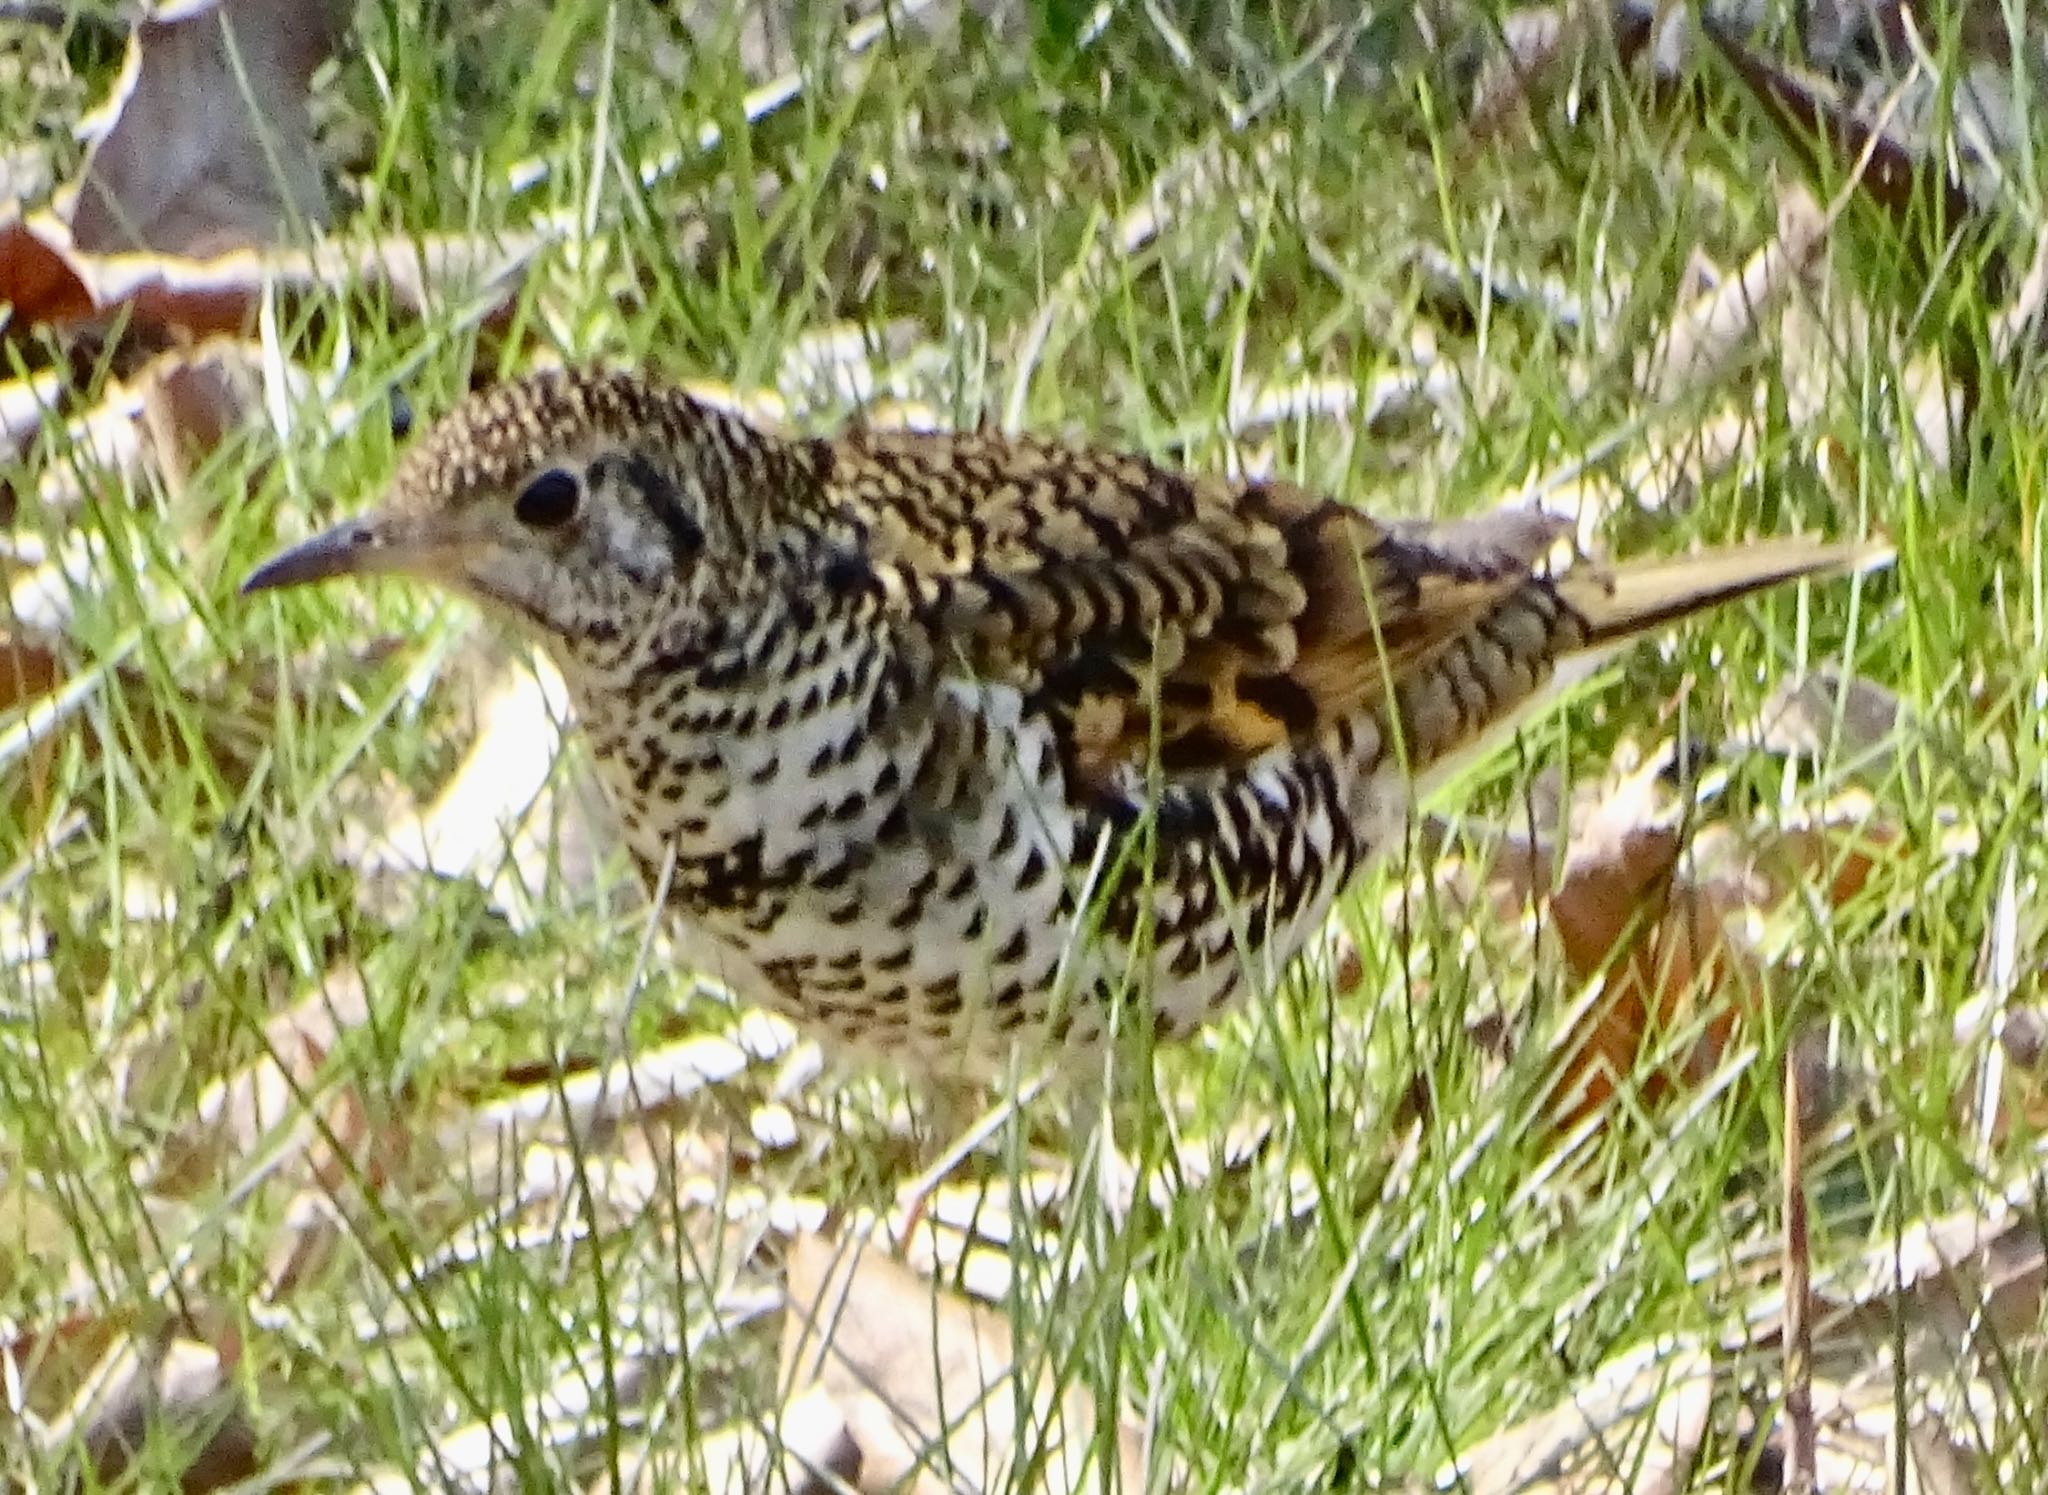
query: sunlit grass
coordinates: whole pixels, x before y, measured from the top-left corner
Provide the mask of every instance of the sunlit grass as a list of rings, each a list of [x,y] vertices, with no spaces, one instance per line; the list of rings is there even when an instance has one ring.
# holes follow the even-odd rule
[[[1546,1118],[1546,1037],[1578,993],[1507,926],[1427,891],[1388,921],[1401,858],[1347,899],[1365,982],[1340,994],[1320,970],[1159,1062],[1169,1117],[1119,1115],[1140,1165],[1177,1175],[1171,1139],[1206,1139],[1220,1166],[1116,1225],[1086,1189],[1011,1240],[1019,1346],[1138,1419],[1190,1489],[1342,1487],[1427,1477],[1471,1443],[1571,1394],[1602,1361],[1663,1337],[1737,1343],[1778,1239],[1779,1069],[1796,1023],[1831,1022],[1853,1093],[1814,1163],[1816,1256],[1839,1261],[1975,1194],[2032,1142],[1980,1143],[1951,1114],[1983,1054],[1953,1045],[1954,1013],[1981,990],[1991,913],[2009,865],[2028,896],[2041,872],[2043,593],[2034,531],[2044,454],[2035,353],[1987,370],[1967,477],[1926,460],[1898,374],[1843,344],[1814,414],[1775,372],[1773,329],[1757,370],[1667,407],[1646,405],[1642,359],[1669,323],[1696,250],[1730,272],[1772,234],[1778,142],[1731,87],[1676,108],[1590,52],[1578,102],[1481,146],[1460,134],[1458,96],[1399,27],[1284,26],[1247,14],[1180,37],[1133,8],[1087,39],[999,34],[970,14],[937,41],[911,20],[849,61],[846,28],[822,13],[787,39],[798,92],[762,117],[736,23],[692,39],[651,11],[590,3],[443,14],[374,6],[322,97],[347,154],[345,234],[551,230],[515,304],[483,334],[453,314],[418,323],[343,287],[281,313],[279,345],[339,381],[212,457],[180,493],[100,478],[89,455],[44,442],[26,469],[74,463],[86,501],[17,523],[69,565],[68,674],[92,682],[28,794],[29,754],[9,749],[0,874],[39,954],[9,959],[0,1007],[1,1321],[34,1334],[69,1316],[240,1344],[232,1375],[268,1454],[449,1485],[449,1431],[492,1419],[503,1480],[539,1488],[629,1466],[647,1444],[680,1469],[695,1430],[774,1402],[774,1323],[752,1197],[885,1206],[902,1156],[894,1081],[835,1071],[781,1095],[772,1061],[637,1126],[485,1131],[472,1118],[526,1076],[611,1060],[635,978],[629,1041],[640,1050],[736,1022],[659,944],[642,971],[643,912],[580,884],[516,929],[471,880],[365,870],[343,842],[429,800],[470,742],[486,627],[465,607],[389,584],[246,602],[232,588],[269,549],[368,501],[399,446],[376,413],[395,376],[426,422],[469,384],[553,356],[639,362],[730,387],[809,431],[906,408],[1148,449],[1196,467],[1282,475],[1395,515],[1477,510],[1566,461],[1714,414],[1738,391],[1754,423],[1752,452],[1675,509],[1616,518],[1604,535],[1621,552],[1790,530],[1887,529],[1901,547],[1893,575],[1759,600],[1646,646],[1460,786],[1444,811],[1512,823],[1538,774],[1597,778],[1617,741],[1687,736],[1716,750],[1784,679],[1832,663],[1891,687],[1912,711],[1896,775],[1806,767],[1802,798],[1861,781],[1906,848],[1864,902],[1792,922],[1799,965],[1736,1072],[1660,1108],[1629,1108],[1561,1165]],[[1863,316],[1921,346],[1931,300],[1911,261],[1868,223],[1834,245]],[[260,1137],[181,1152],[212,1084],[269,1054],[293,1077]],[[309,1059],[265,1025],[340,969],[360,972],[368,1014]],[[1354,391],[1363,415],[1236,419],[1263,392],[1310,379]],[[1941,282],[1939,319],[1979,348],[1997,308],[1966,274]],[[808,336],[846,326],[869,351],[821,380],[793,370]],[[335,1225],[288,1293],[272,1255],[311,1209]],[[2038,1404],[1981,1431],[2025,1483]],[[752,1143],[751,1113],[772,1099],[804,1112],[794,1148]],[[1505,1064],[1474,1050],[1467,1022],[1501,1012],[1526,1026]],[[580,1441],[548,1437],[569,1383],[599,1409]],[[1729,772],[1757,803],[1777,803],[1780,767],[1736,756]],[[1774,1395],[1775,1361],[1756,1349],[1725,1395]],[[1227,1128],[1270,1125],[1249,1164],[1221,1166]],[[1819,432],[1854,456],[1846,489],[1816,471]],[[0,1468],[48,1484],[72,1453],[63,1448]],[[997,1175],[1031,1163],[1015,1127],[990,1146]],[[295,1125],[325,1136],[310,1168],[287,1140]],[[553,1195],[521,1177],[557,1167],[577,1180]],[[2021,947],[2042,932],[2023,895]]]

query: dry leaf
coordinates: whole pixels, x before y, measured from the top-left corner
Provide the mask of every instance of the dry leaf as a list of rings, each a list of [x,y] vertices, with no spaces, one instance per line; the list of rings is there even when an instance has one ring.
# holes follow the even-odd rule
[[[1044,1371],[1019,1372],[1009,1322],[990,1309],[943,1291],[883,1254],[877,1243],[886,1232],[854,1224],[837,1244],[812,1235],[793,1241],[788,1260],[788,1316],[783,1337],[781,1384],[793,1393],[819,1386],[834,1397],[860,1455],[859,1490],[1005,1489],[1031,1459],[1029,1487],[1053,1492],[1095,1487],[1087,1468],[1098,1412],[1083,1387],[1069,1385],[1060,1395]],[[1124,1426],[1119,1441],[1123,1489],[1144,1488],[1137,1437]],[[1032,1376],[1027,1398],[1013,1382],[1020,1372]],[[1019,1402],[1028,1400],[1029,1425],[1018,1426]]]
[[[1658,1346],[1631,1352],[1597,1369],[1566,1402],[1476,1444],[1437,1478],[1438,1488],[1463,1490],[1470,1495],[1506,1495],[1540,1491],[1574,1495],[1664,1495],[1684,1488],[1706,1431],[1714,1384],[1711,1358],[1699,1345]]]
[[[531,1482],[507,1484],[507,1449],[516,1446],[546,1448],[553,1470],[573,1469],[593,1454],[619,1453],[620,1422],[635,1413],[655,1384],[650,1355],[622,1336],[602,1378],[593,1374],[593,1366],[570,1359],[559,1363],[554,1377],[537,1392],[491,1407],[488,1415],[436,1434],[421,1452],[416,1468],[431,1473],[431,1489],[484,1492],[530,1487]],[[395,1475],[355,1487],[358,1491],[419,1490],[418,1476]],[[550,1483],[544,1488],[569,1489],[582,1486]]]
[[[547,907],[597,894],[607,846],[613,843],[608,810],[589,771],[555,773],[571,709],[565,685],[545,655],[503,671],[486,689],[477,712],[478,731],[460,765],[425,810],[401,814],[351,855],[364,870],[473,878],[516,930],[529,927]]]
[[[1825,754],[1882,780],[1896,757],[1899,737],[1908,716],[1897,695],[1860,675],[1845,679],[1836,667],[1825,666],[1775,689],[1752,721],[1734,734],[1738,740],[1781,755],[1818,757]]]
[[[1504,500],[1572,515],[1583,547],[1596,549],[1609,517],[1623,505],[1651,511],[1681,507],[1704,482],[1755,451],[1759,431],[1769,427],[1772,389],[1761,383],[1745,394],[1708,398],[1733,385],[1753,360],[1769,353],[1787,362],[1792,338],[1768,339],[1771,317],[1787,321],[1804,302],[1795,292],[1815,284],[1832,220],[1805,188],[1795,185],[1779,191],[1777,234],[1750,257],[1738,274],[1716,281],[1677,308],[1662,335],[1638,358],[1637,382],[1652,392],[1659,417],[1644,430],[1639,449],[1619,466],[1600,451],[1565,463]],[[1801,412],[1802,419],[1818,419],[1819,406]]]
[[[1869,800],[1849,797],[1828,816],[1743,830],[1720,822],[1687,836],[1681,804],[1663,779],[1668,750],[1621,778],[1577,824],[1561,859],[1554,845],[1520,841],[1494,863],[1495,897],[1505,912],[1537,900],[1571,977],[1590,986],[1589,999],[1561,1042],[1551,1103],[1565,1130],[1606,1107],[1672,1037],[1690,1035],[1682,1052],[1671,1054],[1641,1083],[1642,1098],[1652,1101],[1709,1075],[1728,1051],[1734,1029],[1769,996],[1769,967],[1746,926],[1799,890],[1813,890],[1827,907],[1838,907],[1863,891],[1879,859],[1896,848],[1898,832],[1875,822]]]
[[[294,292],[344,286],[387,292],[398,307],[417,315],[444,301],[476,300],[495,308],[509,298],[545,236],[539,233],[505,233],[486,240],[470,235],[425,234],[352,246],[326,240],[309,249],[237,250],[208,259],[156,253],[94,254],[74,246],[68,227],[47,211],[0,225],[0,303],[10,303],[10,318],[0,326],[0,345],[22,327],[63,327],[125,307],[135,328],[179,328],[198,334],[245,331],[254,324],[266,287]]]
[[[1495,869],[1515,906],[1535,897],[1546,903],[1546,930],[1554,934],[1571,977],[1582,984],[1605,978],[1561,1045],[1551,1104],[1565,1130],[1592,1112],[1603,1111],[1652,1046],[1705,1014],[1707,1021],[1677,1069],[1694,1077],[1710,1071],[1724,1047],[1736,1008],[1712,999],[1730,979],[1752,984],[1760,973],[1745,953],[1731,952],[1719,926],[1727,910],[1720,896],[1683,878],[1678,866],[1685,839],[1669,790],[1661,782],[1663,761],[1655,758],[1622,780],[1573,831],[1560,873],[1553,878],[1554,851],[1540,846],[1503,856]],[[1654,1100],[1671,1086],[1673,1074],[1661,1070],[1646,1081],[1646,1098]]]
[[[1648,390],[1653,403],[1677,403],[1722,383],[1738,360],[1760,351],[1765,316],[1815,271],[1830,221],[1819,203],[1803,187],[1791,186],[1779,192],[1777,236],[1749,258],[1741,272],[1699,297],[1677,315],[1639,373],[1639,382]]]
[[[1782,61],[1750,47],[1727,27],[1708,19],[1701,28],[1738,77],[1778,123],[1785,141],[1815,180],[1835,180],[1848,168],[1856,171],[1855,187],[1904,229],[1900,243],[1910,251],[1915,244],[1910,226],[1915,222],[1942,223],[1952,229],[1978,216],[1970,198],[1939,153],[1920,155],[1887,135],[1883,124],[1867,124],[1833,96],[1821,80],[1797,74]]]
[[[2025,1138],[2048,1134],[2048,1016],[2035,1006],[2021,1005],[1994,990],[1981,993],[1960,1010],[1953,1028],[1958,1052],[1982,1051],[1983,1058],[1969,1082],[1961,1085],[1954,1107],[1958,1124],[1990,1154],[2000,1153],[2016,1133]],[[1979,1048],[1985,1036],[1995,1037],[1995,1048]]]
[[[403,1139],[393,1128],[374,1124],[359,1092],[347,1083],[326,1083],[322,1072],[339,1037],[368,1020],[370,1003],[358,970],[346,966],[335,969],[294,1006],[271,1017],[265,1025],[265,1054],[248,1066],[209,1085],[199,1097],[196,1116],[167,1145],[152,1187],[173,1194],[187,1189],[229,1157],[246,1160],[267,1143],[266,1168],[296,1168],[331,1189],[340,1187],[350,1172],[329,1149],[338,1147],[375,1188],[403,1161]],[[269,1140],[284,1129],[287,1141]]]
[[[39,825],[46,819],[49,805],[49,775],[69,717],[38,726],[33,717],[34,708],[56,692],[66,673],[55,641],[32,631],[0,631],[0,803],[18,826]]]
[[[141,401],[141,421],[149,453],[174,496],[183,492],[196,468],[264,407],[260,354],[245,344],[218,337],[191,349],[176,351],[153,360],[136,379]]]
[[[463,1129],[478,1138],[526,1139],[540,1126],[552,1124],[581,1133],[593,1128],[614,1126],[690,1100],[744,1072],[762,1056],[757,1044],[745,1041],[766,1024],[744,1022],[731,1034],[696,1034],[679,1041],[636,1052],[631,1058],[600,1066],[585,1066],[533,1083],[467,1113],[462,1119]]]
[[[263,409],[265,393],[259,352],[226,337],[213,339],[150,356],[127,378],[108,378],[92,406],[79,410],[63,375],[49,371],[0,386],[0,457],[21,451],[38,431],[49,431],[48,458],[34,468],[34,485],[22,491],[49,514],[62,515],[78,509],[113,478],[135,474],[151,461],[174,497],[182,495],[197,467]],[[280,393],[296,399],[299,390]],[[122,361],[133,361],[132,347]]]
[[[254,1476],[259,1471],[258,1444],[235,1382],[228,1375],[221,1351],[191,1339],[167,1334],[150,1339],[124,1336],[84,1380],[70,1405],[44,1429],[39,1441],[47,1448],[77,1448],[92,1467],[94,1487],[117,1486],[146,1441],[153,1451],[148,1474],[164,1475],[161,1452],[176,1448],[186,1460],[177,1472],[179,1490],[198,1493],[223,1488]],[[173,1437],[152,1437],[152,1430],[168,1422],[180,1431]]]
[[[741,1422],[702,1437],[691,1451],[690,1474],[694,1487],[710,1495],[750,1495],[771,1490],[777,1495],[828,1495],[847,1488],[864,1489],[861,1453],[853,1438],[845,1413],[831,1394],[816,1387],[793,1398],[764,1427]],[[654,1492],[659,1488],[643,1477],[618,1488],[607,1479],[596,1488],[606,1495],[626,1490]]]
[[[1922,1359],[1930,1369],[1953,1368],[1972,1344],[2009,1346],[2039,1335],[2044,1302],[2048,1302],[2048,1241],[2044,1241],[2039,1215],[2038,1178],[2030,1173],[1989,1204],[1910,1224],[1897,1241],[1876,1242],[1859,1260],[1817,1277],[1815,1291],[1831,1307],[1820,1331],[1861,1346],[1889,1343],[1901,1320],[1910,1328]]]
[[[330,1194],[315,1187],[298,1191],[284,1211],[282,1222],[266,1256],[260,1300],[267,1305],[285,1302],[303,1286],[320,1283],[323,1271],[333,1262],[352,1229]]]
[[[15,712],[54,692],[64,673],[54,643],[30,634],[0,635],[0,714]]]
[[[1932,1388],[1923,1382],[1909,1389],[1915,1401],[1908,1424],[1902,1428],[1899,1388],[1881,1364],[1872,1363],[1848,1381],[1817,1381],[1814,1389],[1817,1443],[1813,1482],[1801,1485],[1794,1470],[1787,1468],[1785,1490],[1808,1489],[1830,1495],[1891,1495],[1895,1490],[1930,1495],[1946,1490],[2000,1489],[1967,1476],[1969,1456],[1930,1401]],[[1902,1467],[1907,1475],[1902,1486],[1894,1476]],[[1906,1447],[1898,1447],[1903,1433]]]
[[[158,8],[135,26],[120,84],[102,112],[111,115],[89,155],[70,220],[73,248],[88,254],[149,250],[196,258],[303,236],[306,228],[328,222],[327,201],[306,101],[312,76],[342,37],[353,9],[341,0],[189,0]]]
[[[8,315],[0,330],[25,322],[71,320],[90,308],[81,279],[68,261],[69,229],[47,214],[24,218],[16,205],[0,219],[0,302],[8,306]]]

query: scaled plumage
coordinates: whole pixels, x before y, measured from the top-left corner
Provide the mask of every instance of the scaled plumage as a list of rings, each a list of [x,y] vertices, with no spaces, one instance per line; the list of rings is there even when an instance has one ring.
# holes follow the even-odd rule
[[[386,508],[290,550],[250,578],[251,589],[380,570],[423,576],[505,609],[538,635],[563,669],[633,851],[653,887],[666,885],[693,960],[815,1031],[943,1073],[996,1071],[1014,1042],[1092,1045],[1127,996],[1166,1037],[1186,1034],[1299,954],[1359,865],[1399,834],[1416,778],[1528,704],[1562,660],[1777,582],[1876,563],[1883,548],[1778,541],[1604,573],[1584,564],[1551,574],[1560,525],[1528,510],[1448,523],[1384,522],[1281,482],[1237,483],[1174,473],[1144,459],[986,433],[936,436],[857,431],[835,439],[784,439],[636,375],[595,371],[543,373],[471,398],[400,464]]]

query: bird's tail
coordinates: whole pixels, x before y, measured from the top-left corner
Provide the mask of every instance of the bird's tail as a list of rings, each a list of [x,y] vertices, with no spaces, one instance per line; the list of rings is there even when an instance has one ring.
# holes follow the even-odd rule
[[[1882,566],[1893,558],[1893,547],[1885,540],[1833,543],[1790,538],[1750,542],[1674,558],[1622,563],[1610,568],[1577,567],[1557,581],[1557,595],[1584,621],[1587,631],[1582,649],[1600,649],[1715,606],[1794,580],[1858,573]]]
[[[1732,545],[1681,557],[1600,565],[1582,562],[1556,577],[1534,574],[1494,604],[1484,623],[1402,681],[1397,694],[1399,727],[1408,766],[1424,794],[1444,785],[1567,689],[1593,673],[1605,658],[1637,636],[1724,603],[1795,580],[1857,573],[1889,562],[1893,548],[1883,540],[1843,543],[1777,538]]]

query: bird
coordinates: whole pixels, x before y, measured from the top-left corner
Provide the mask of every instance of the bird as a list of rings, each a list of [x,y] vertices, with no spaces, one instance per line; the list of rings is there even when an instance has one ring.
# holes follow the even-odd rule
[[[778,433],[697,398],[657,373],[588,365],[531,372],[466,396],[401,456],[380,505],[279,553],[244,581],[249,594],[348,577],[397,577],[450,590],[509,620],[557,664],[631,855],[676,933],[676,957],[831,1047],[957,1082],[1000,1077],[1017,1056],[1088,1059],[1133,1023],[1164,1042],[1187,1037],[1275,984],[1323,928],[1341,891],[1404,834],[1417,794],[1544,699],[1547,685],[1641,635],[1766,587],[1883,564],[1888,544],[1786,537],[1604,566],[1574,552],[1568,520],[1523,508],[1449,520],[1387,519],[1288,482],[1199,476],[1138,455],[985,429],[923,434],[856,425],[832,437]]]

